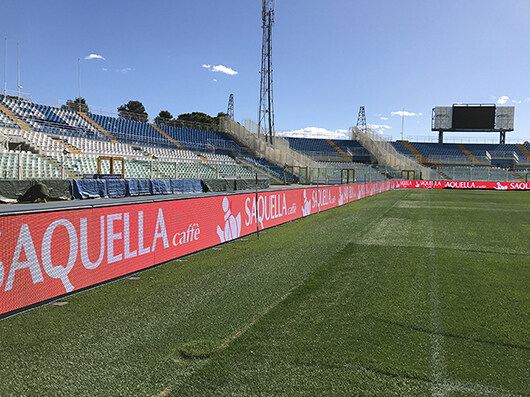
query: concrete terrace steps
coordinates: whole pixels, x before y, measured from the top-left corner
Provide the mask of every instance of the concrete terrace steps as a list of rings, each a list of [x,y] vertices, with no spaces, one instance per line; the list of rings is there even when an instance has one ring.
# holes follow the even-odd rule
[[[262,169],[258,166],[249,161],[245,160],[246,159],[241,159],[241,160],[245,165],[249,166],[257,171],[258,171],[259,174],[268,176],[270,178],[274,180],[274,181],[283,185],[284,181],[270,174],[268,174]]]
[[[52,165],[53,166],[63,170],[70,178],[75,179],[79,179],[83,176],[82,175],[57,162],[52,158],[39,153],[37,153],[36,156],[40,157],[42,160]]]
[[[16,116],[12,111],[2,104],[0,102],[0,110],[1,110],[10,118],[17,123],[20,128],[25,131],[31,132],[32,130],[30,126]]]
[[[58,138],[54,138],[56,141],[62,145],[72,153],[78,155],[84,154],[83,153],[69,144]]]
[[[530,151],[522,144],[516,144],[516,145],[527,158],[528,159],[530,160]]]
[[[351,157],[349,156],[340,148],[331,140],[330,139],[326,139],[327,142],[336,150],[347,160],[350,160],[351,162]]]
[[[463,144],[457,143],[456,145],[459,147],[466,156],[470,158],[471,162],[476,163],[478,163],[478,161],[476,157],[466,148],[465,148]]]
[[[92,125],[100,132],[104,134],[106,136],[114,143],[120,143],[115,137],[98,124],[93,120],[85,113],[81,112],[77,112],[81,117],[87,121]]]
[[[149,123],[149,125],[155,129],[155,130],[161,134],[171,142],[177,146],[180,150],[183,150],[185,151],[188,150],[177,141],[171,137],[162,130],[155,124],[153,123]],[[207,163],[208,161],[206,158],[199,154],[196,155],[202,160],[202,161]]]
[[[419,163],[422,164],[429,164],[429,163],[425,157],[408,141],[401,141],[402,144],[412,153],[416,156]]]

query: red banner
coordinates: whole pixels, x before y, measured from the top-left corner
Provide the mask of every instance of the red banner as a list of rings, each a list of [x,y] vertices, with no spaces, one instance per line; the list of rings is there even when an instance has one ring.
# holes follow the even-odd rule
[[[446,188],[461,189],[482,189],[505,190],[530,190],[530,183],[522,182],[491,182],[469,181],[433,181],[433,188],[440,189]]]
[[[394,189],[404,189],[413,188],[432,189],[430,188],[439,189],[451,188],[454,189],[480,189],[503,190],[530,190],[530,182],[492,182],[470,181],[427,181],[405,180],[396,180],[394,183]]]
[[[0,315],[116,278],[255,232],[257,227],[264,229],[392,189],[393,181],[318,188],[304,188],[240,194],[108,207],[103,207],[20,215],[8,215],[0,217]]]

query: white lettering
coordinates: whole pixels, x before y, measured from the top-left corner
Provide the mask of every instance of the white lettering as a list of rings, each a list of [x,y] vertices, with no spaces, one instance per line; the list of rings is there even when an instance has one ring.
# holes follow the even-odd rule
[[[74,288],[69,279],[68,275],[74,265],[77,258],[78,248],[78,240],[75,228],[71,222],[65,219],[59,219],[51,223],[45,231],[43,238],[41,250],[43,267],[45,271],[51,278],[60,279],[65,287],[66,292],[71,292]],[[58,265],[54,266],[51,257],[51,244],[53,233],[58,226],[64,226],[68,232],[69,238],[69,255],[67,264],[65,267]]]
[[[142,255],[146,254],[150,252],[150,247],[145,247],[143,246],[144,242],[143,235],[143,211],[139,211],[138,216],[138,255]]]
[[[7,280],[6,284],[5,291],[11,290],[14,280],[15,272],[20,269],[29,268],[33,283],[35,284],[44,280],[30,232],[29,228],[27,224],[23,224],[20,230],[18,239]],[[26,261],[20,262],[19,263],[20,255],[23,248],[26,256]]]
[[[137,251],[135,250],[131,252],[130,249],[130,230],[129,213],[125,213],[124,216],[124,258],[127,259],[138,256],[137,255]]]
[[[122,260],[122,254],[114,255],[114,240],[118,240],[122,239],[122,232],[114,233],[114,224],[113,224],[115,220],[121,220],[123,215],[119,214],[112,214],[107,216],[107,258],[108,256],[107,262],[110,264]]]
[[[87,225],[87,218],[80,218],[80,237],[81,238],[80,245],[81,260],[83,265],[86,269],[94,269],[98,267],[102,262],[104,256],[105,246],[105,217],[101,215],[100,220],[100,253],[98,258],[95,262],[91,262],[88,255],[88,248]]]
[[[169,245],[168,240],[165,223],[162,209],[160,207],[159,209],[155,231],[154,237],[153,239],[152,250],[155,252],[157,239],[162,238],[163,240],[164,248],[168,248]]]

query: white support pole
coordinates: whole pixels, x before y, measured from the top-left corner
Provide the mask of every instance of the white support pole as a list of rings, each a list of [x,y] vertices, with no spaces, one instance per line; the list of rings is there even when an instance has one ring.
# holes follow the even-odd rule
[[[22,164],[22,153],[20,152],[18,152],[18,180],[19,180],[23,179]]]
[[[5,38],[4,47],[4,100],[7,92],[7,38]]]
[[[20,66],[19,47],[19,43],[17,43],[17,98],[20,99],[20,87],[21,89],[20,80]]]

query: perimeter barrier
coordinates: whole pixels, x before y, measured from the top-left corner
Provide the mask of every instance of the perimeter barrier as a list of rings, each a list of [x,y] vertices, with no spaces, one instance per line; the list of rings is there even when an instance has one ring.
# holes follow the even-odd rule
[[[530,190],[530,183],[430,181],[386,181],[335,186],[282,189],[190,198],[107,206],[100,200],[97,205],[81,204],[75,207],[64,206],[60,208],[44,205],[36,211],[20,213],[0,212],[0,317],[98,285],[255,232],[339,206],[392,189],[427,188]]]

